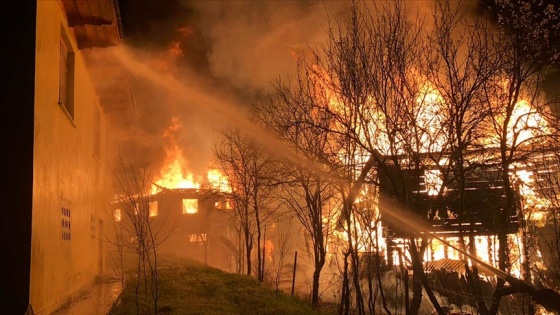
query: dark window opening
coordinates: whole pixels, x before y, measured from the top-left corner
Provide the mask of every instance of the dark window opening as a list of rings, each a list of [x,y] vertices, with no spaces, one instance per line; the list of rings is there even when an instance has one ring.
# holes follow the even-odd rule
[[[74,53],[67,37],[62,29],[60,43],[60,54],[59,77],[59,100],[58,104],[63,108],[71,120],[74,121],[74,102],[73,98],[74,90]]]

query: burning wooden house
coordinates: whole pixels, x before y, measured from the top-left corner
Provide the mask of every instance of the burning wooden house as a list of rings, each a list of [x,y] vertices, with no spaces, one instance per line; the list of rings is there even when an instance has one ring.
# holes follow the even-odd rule
[[[395,170],[393,181],[400,176],[405,179],[397,189],[410,195],[410,204],[407,209],[410,213],[410,218],[427,229],[432,233],[454,245],[459,247],[459,239],[474,235],[477,242],[489,250],[478,255],[483,256],[485,261],[492,263],[497,261],[497,257],[495,237],[500,230],[512,235],[516,234],[522,223],[522,215],[519,210],[508,216],[505,221],[497,220],[497,214],[502,213],[505,199],[502,182],[497,169],[490,167],[478,170],[467,176],[463,192],[463,200],[461,205],[459,189],[454,181],[442,188],[441,175],[438,169],[424,167],[414,170],[401,170],[401,174],[397,175]],[[410,227],[404,228],[388,220],[384,220],[382,215],[382,220],[387,240],[388,259],[395,257],[394,246],[404,246],[401,240],[414,235],[418,237],[426,236],[424,232],[411,230]],[[441,259],[461,259],[461,255],[445,244],[432,239],[425,258],[426,262]],[[394,195],[394,184],[386,177],[380,177],[380,196],[379,203],[381,207],[391,207],[391,200]]]
[[[120,198],[113,203],[114,218],[118,225],[133,225],[135,220],[136,212],[144,212],[149,217],[150,227],[154,234],[158,233],[157,247],[158,254],[169,255],[176,257],[190,257],[212,265],[220,266],[219,261],[224,259],[220,256],[224,251],[220,239],[228,235],[230,227],[229,223],[230,213],[229,205],[223,193],[210,189],[186,188],[177,188],[171,189],[163,188],[154,194],[133,196],[132,198]]]

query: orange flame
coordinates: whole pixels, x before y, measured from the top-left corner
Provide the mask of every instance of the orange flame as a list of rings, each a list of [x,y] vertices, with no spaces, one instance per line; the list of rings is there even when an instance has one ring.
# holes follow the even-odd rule
[[[229,184],[227,177],[222,174],[219,170],[215,169],[210,169],[208,172],[207,177],[209,184],[211,188],[222,192],[226,192],[228,193],[232,192],[232,190]]]
[[[200,184],[198,180],[196,180],[193,174],[184,169],[185,165],[188,165],[187,161],[184,157],[183,152],[179,146],[176,139],[175,134],[181,127],[179,120],[173,116],[171,125],[165,132],[163,136],[168,142],[166,149],[165,147],[166,155],[165,165],[161,170],[159,178],[152,187],[152,194],[157,193],[162,188],[199,188]]]
[[[415,113],[410,132],[415,133],[411,139],[419,143],[409,143],[420,152],[438,152],[444,150],[447,143],[445,125],[445,119],[442,109],[444,102],[442,95],[429,81],[420,86],[412,110]],[[521,100],[516,105],[507,128],[508,145],[517,145],[549,132],[547,122],[539,112],[527,101]],[[387,154],[399,154],[405,148],[393,148],[390,153],[387,131],[383,129],[383,114],[375,112],[376,105],[371,100],[361,108],[370,110],[369,121],[355,121],[356,132],[364,143],[372,143],[378,151]],[[341,116],[350,115],[342,97],[332,90],[337,82],[318,67],[314,67],[311,79],[314,84],[314,93],[318,102],[322,102],[331,111]],[[519,165],[520,170],[511,169],[512,178],[517,181],[527,209],[533,221],[543,220],[542,210],[550,206],[550,202],[537,194],[532,172],[525,170]],[[475,236],[476,256],[482,261],[495,265],[498,259],[498,246],[491,236]],[[462,254],[434,239],[432,245],[424,257],[425,261],[447,258],[458,260],[463,259]],[[512,234],[508,236],[510,244],[515,244],[510,252],[513,263],[509,272],[520,277],[521,271],[523,244],[521,234]],[[426,170],[424,174],[427,194],[432,196],[440,193],[443,183],[440,170]],[[352,223],[357,235],[364,234],[359,238],[354,240],[359,251],[372,251],[362,240],[367,239],[366,234],[381,230],[382,226],[363,226],[358,222]],[[367,154],[359,150],[352,154],[341,150],[338,154],[341,160],[354,159],[357,166],[368,158]],[[345,232],[334,231],[334,235],[339,241],[348,239]],[[455,246],[460,247],[459,237],[449,237],[445,240]],[[357,198],[356,204],[365,201],[368,193],[364,189]],[[493,146],[498,142],[489,135],[483,142]],[[386,250],[385,240],[378,240],[381,250]],[[444,158],[437,163],[441,165],[449,162]],[[400,259],[395,252],[394,262]],[[348,127],[334,125],[334,129]],[[401,240],[400,244],[406,244],[405,240]],[[376,204],[373,210],[378,211]],[[443,194],[447,190],[443,186]]]
[[[163,188],[173,189],[178,188],[190,188],[199,189],[201,186],[202,179],[197,177],[191,172],[186,169],[188,162],[185,158],[183,152],[179,146],[176,139],[176,133],[182,128],[178,118],[173,117],[169,128],[164,132],[163,137],[167,144],[165,149],[166,157],[164,164],[160,172],[159,177],[152,186],[152,194],[156,193]],[[209,188],[228,193],[231,189],[228,179],[218,169],[209,169],[207,173],[207,179]]]

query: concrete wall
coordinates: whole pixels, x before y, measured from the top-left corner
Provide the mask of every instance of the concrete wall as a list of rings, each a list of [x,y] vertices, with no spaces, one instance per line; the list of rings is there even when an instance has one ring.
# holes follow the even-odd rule
[[[99,252],[100,220],[104,219],[108,180],[105,176],[107,161],[106,120],[98,103],[98,99],[87,71],[81,54],[58,1],[37,1],[37,23],[36,58],[33,189],[31,257],[30,303],[35,313],[47,314],[62,306],[92,284],[96,276],[103,272]],[[74,118],[73,121],[59,104],[59,52],[62,33],[67,35],[75,55],[74,94]],[[101,152],[99,158],[94,155],[95,111],[101,114]],[[70,240],[65,240],[62,235],[70,232]],[[62,208],[70,209],[70,216],[63,212]],[[64,226],[63,220],[70,222],[70,226]]]

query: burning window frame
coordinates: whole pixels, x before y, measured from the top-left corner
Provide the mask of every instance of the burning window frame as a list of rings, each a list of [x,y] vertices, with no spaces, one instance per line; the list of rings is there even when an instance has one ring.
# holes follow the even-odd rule
[[[199,201],[198,199],[188,198],[183,198],[182,201],[182,213],[185,214],[197,214],[199,211]]]

